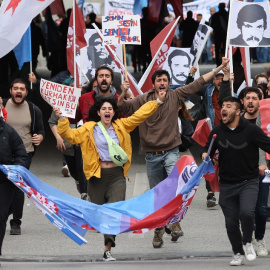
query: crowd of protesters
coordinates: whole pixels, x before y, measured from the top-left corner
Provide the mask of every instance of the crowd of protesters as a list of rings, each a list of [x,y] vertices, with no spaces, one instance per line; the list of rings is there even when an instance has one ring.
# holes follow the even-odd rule
[[[60,111],[54,108],[48,121],[56,141],[57,148],[63,152],[64,166],[74,179],[81,199],[100,204],[125,200],[126,180],[132,154],[130,133],[138,124],[142,149],[145,153],[146,170],[150,188],[153,188],[168,176],[179,158],[179,149],[187,150],[190,146],[184,147],[186,136],[191,137],[193,130],[185,135],[183,129],[178,129],[187,121],[198,121],[198,115],[202,118],[209,117],[213,127],[208,140],[200,155],[204,160],[213,134],[217,135],[210,156],[219,166],[220,197],[218,201],[207,182],[207,207],[214,207],[219,204],[224,214],[227,233],[233,250],[233,258],[229,264],[233,266],[243,265],[244,260],[253,261],[258,256],[269,256],[264,237],[268,213],[269,183],[263,183],[265,170],[269,169],[269,161],[265,157],[265,152],[270,153],[270,140],[261,128],[267,117],[259,111],[259,100],[270,98],[270,71],[255,76],[254,87],[236,88],[232,97],[231,83],[238,74],[230,73],[228,57],[216,57],[217,67],[195,80],[191,76],[185,86],[170,86],[170,73],[165,70],[156,70],[151,78],[153,87],[147,92],[134,98],[128,94],[129,82],[124,80],[117,91],[114,85],[114,72],[109,67],[101,66],[96,69],[95,76],[86,87],[82,88],[82,96],[80,97],[75,120],[63,117]],[[16,74],[12,53],[5,59],[0,59],[1,64],[8,63],[7,69],[16,77],[9,88],[10,97],[6,99],[7,91],[0,100],[0,136],[1,164],[12,165],[22,165],[29,170],[35,150],[42,142],[45,136],[42,111],[28,99],[29,81],[34,84],[39,82],[35,74]],[[55,23],[48,8],[46,15],[46,36],[44,40],[38,18],[33,21],[33,29],[39,36],[35,52],[35,69],[37,65],[37,57],[41,45],[43,55],[48,57],[47,65],[53,81],[72,86],[73,80],[67,70],[65,46],[70,10]],[[21,190],[15,187],[0,172],[0,256],[8,218],[12,213],[10,235],[21,235],[21,221],[23,214],[24,196]],[[209,39],[216,47],[216,56],[225,45],[224,36],[218,36],[222,32],[215,24],[215,20],[223,20],[222,26],[227,26],[228,15],[224,5],[220,3],[218,13],[213,8],[209,24],[214,30]],[[190,47],[201,17],[197,15],[197,22],[192,17],[192,12],[188,12],[187,19],[181,22],[179,28],[179,45]],[[167,227],[155,228],[152,244],[154,248],[161,248],[164,243],[163,236],[165,232],[171,234],[171,241],[175,242],[184,234],[178,220]],[[134,71],[145,71],[151,60],[150,48],[146,43],[142,45],[144,55],[141,60],[142,51],[132,50]],[[107,136],[114,140],[126,153],[127,159],[122,163],[116,160],[110,155]],[[193,118],[187,109],[188,99],[195,94],[202,96],[202,105],[198,114]],[[115,261],[110,249],[115,246],[115,235],[104,235],[104,261]],[[146,36],[150,39],[149,33],[156,34],[152,27],[157,30],[159,25],[151,26],[147,20],[147,8],[141,23]],[[91,13],[87,16],[86,26],[91,30],[93,21],[101,28],[95,14]],[[219,154],[218,161],[214,156],[216,150]],[[206,44],[205,50],[214,48]],[[191,75],[196,68],[192,66]],[[81,119],[83,124],[78,124]]]

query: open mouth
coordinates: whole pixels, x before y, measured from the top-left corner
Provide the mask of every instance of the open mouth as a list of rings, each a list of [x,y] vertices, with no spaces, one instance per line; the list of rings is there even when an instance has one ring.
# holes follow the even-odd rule
[[[165,91],[166,88],[164,86],[160,86],[162,87],[159,87],[160,92],[161,91]]]
[[[228,113],[226,112],[222,112],[221,115],[222,116],[222,120],[226,120],[228,115]]]
[[[110,119],[110,114],[106,114],[104,115],[105,119]]]
[[[22,98],[22,95],[21,94],[17,94],[16,93],[15,98]]]

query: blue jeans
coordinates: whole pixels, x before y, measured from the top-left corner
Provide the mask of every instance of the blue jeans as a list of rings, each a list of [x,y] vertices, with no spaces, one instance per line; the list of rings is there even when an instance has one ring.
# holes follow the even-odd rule
[[[179,158],[179,151],[178,147],[176,147],[162,155],[154,155],[150,153],[146,153],[145,159],[146,161],[147,177],[148,175],[149,184],[151,189],[154,187],[167,177],[170,173],[174,167]]]
[[[264,178],[264,176],[260,176],[259,179],[259,190],[257,202],[256,206],[255,219],[255,238],[258,240],[262,240],[264,237],[267,219],[268,217],[268,202],[269,188],[269,184],[265,183],[261,183]]]

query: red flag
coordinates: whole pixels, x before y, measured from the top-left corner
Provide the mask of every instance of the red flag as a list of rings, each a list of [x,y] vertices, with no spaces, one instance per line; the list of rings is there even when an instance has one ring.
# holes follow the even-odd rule
[[[183,7],[182,0],[171,0],[168,2],[170,2],[174,10],[175,15],[176,17],[180,16],[183,17]]]
[[[141,88],[142,92],[146,92],[150,89],[152,88],[152,83],[151,78],[154,72],[159,69],[162,69],[164,63],[166,59],[175,31],[179,17],[173,21],[164,28],[150,43],[151,51],[153,58],[147,69],[143,75],[139,83],[139,87]]]
[[[74,54],[74,30],[73,13],[75,7],[75,28],[76,48],[76,53],[78,53],[80,49],[88,45],[84,37],[85,31],[86,33],[86,28],[84,19],[82,13],[77,4],[75,0],[74,2],[74,6],[71,13],[69,24],[67,39],[67,63],[68,69],[74,78],[75,78],[74,69],[74,61],[75,63]],[[79,83],[78,76],[78,70],[77,73],[76,79],[77,83],[77,88]]]
[[[206,146],[204,145],[206,144],[212,128],[210,118],[206,118],[202,120],[199,120],[196,127],[196,128],[192,137],[196,142],[202,146]]]
[[[65,14],[65,10],[63,2],[63,0],[54,0],[54,2],[52,2],[52,4],[48,7],[50,7],[51,13],[52,15],[56,15]],[[45,17],[46,10],[43,10],[42,15]]]
[[[247,47],[239,47],[241,53],[242,61],[243,66],[244,70],[246,84],[247,86],[251,86],[251,82],[250,65],[250,59],[249,48]]]
[[[152,11],[150,13],[149,11],[147,18],[152,21],[157,23],[159,18],[160,13],[162,4],[162,0],[149,0],[148,3],[148,10]]]

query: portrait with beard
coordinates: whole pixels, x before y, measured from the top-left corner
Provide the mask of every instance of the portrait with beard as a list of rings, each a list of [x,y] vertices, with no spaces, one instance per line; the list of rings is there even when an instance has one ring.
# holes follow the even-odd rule
[[[268,2],[263,2],[260,4],[248,4],[241,8],[238,14],[233,14],[236,19],[232,21],[230,29],[231,33],[231,37],[235,37],[230,39],[230,45],[243,46],[247,47],[270,46],[270,38],[265,37],[266,31],[269,37],[270,33],[266,26],[269,25],[269,18],[265,10],[268,10],[267,6]],[[240,29],[240,34],[238,33]],[[265,7],[262,6],[265,5]]]
[[[84,68],[86,67],[87,71],[85,76],[90,79],[94,77],[96,68],[100,66],[106,66],[110,67],[113,71],[119,72],[119,71],[115,63],[107,50],[103,45],[101,40],[95,30],[87,30],[87,34],[89,37],[88,41],[88,45],[86,49],[87,51],[87,60],[89,61],[85,61]]]
[[[207,40],[205,38],[206,36],[208,31],[208,27],[207,26],[203,24],[199,24],[198,28],[195,34],[193,42],[191,47],[190,52],[193,56],[193,58],[192,65],[193,65],[198,54],[199,53],[202,46],[204,47],[204,43],[205,44]]]
[[[171,79],[170,83],[174,85],[185,85],[191,66],[191,55],[189,54],[190,48],[177,48],[171,47],[168,53],[167,60],[163,65],[163,69],[168,69],[171,77]]]

